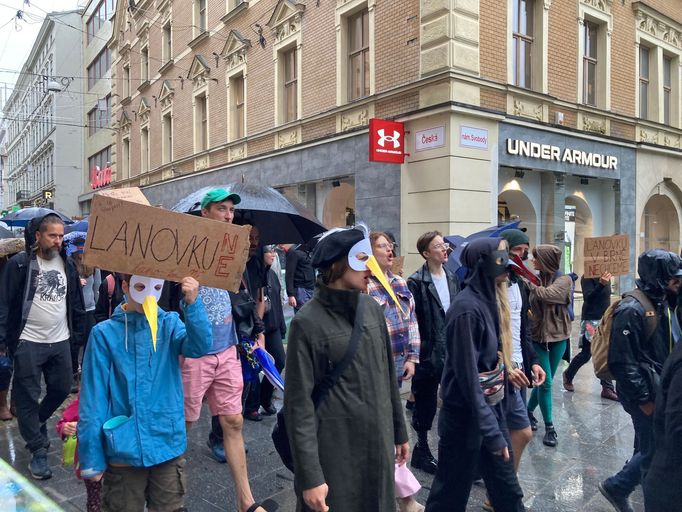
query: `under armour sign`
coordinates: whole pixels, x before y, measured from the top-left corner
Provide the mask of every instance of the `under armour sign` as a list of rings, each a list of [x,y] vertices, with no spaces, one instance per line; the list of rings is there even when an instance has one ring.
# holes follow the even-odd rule
[[[404,160],[405,153],[404,149],[404,124],[402,123],[373,118],[369,122],[369,160],[375,162],[397,163],[402,164]]]

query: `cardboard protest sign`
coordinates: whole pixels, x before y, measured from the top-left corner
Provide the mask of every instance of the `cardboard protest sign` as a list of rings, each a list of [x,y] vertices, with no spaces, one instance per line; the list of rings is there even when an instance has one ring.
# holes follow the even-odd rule
[[[204,285],[238,292],[248,255],[250,226],[240,226],[138,204],[97,194],[93,198],[84,253],[84,264],[117,272],[178,281],[190,275]]]
[[[599,277],[605,272],[610,272],[613,276],[624,275],[630,273],[630,250],[629,239],[627,235],[617,235],[606,237],[584,238],[584,276],[587,278],[594,278]]]
[[[404,256],[398,256],[393,259],[392,265],[391,272],[396,275],[400,275],[403,270],[404,266],[404,260],[405,260]]]
[[[150,204],[143,192],[137,187],[125,188],[113,189],[97,192],[97,194],[113,198],[132,202],[149,206]]]

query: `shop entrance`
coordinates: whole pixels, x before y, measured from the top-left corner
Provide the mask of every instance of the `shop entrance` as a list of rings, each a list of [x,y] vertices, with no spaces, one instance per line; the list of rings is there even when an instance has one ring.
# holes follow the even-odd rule
[[[355,187],[348,183],[342,182],[332,188],[329,191],[325,199],[323,211],[323,217],[322,222],[328,228],[351,226],[355,224]]]
[[[526,228],[532,246],[537,244],[537,218],[535,209],[527,195],[523,191],[519,190],[507,189],[498,195],[498,225],[517,220],[522,220],[520,227]]]
[[[643,247],[640,248],[643,251],[655,248],[662,248],[677,253],[680,251],[680,226],[678,213],[674,203],[667,195],[659,194],[655,194],[650,197],[645,206],[640,225],[644,228]]]

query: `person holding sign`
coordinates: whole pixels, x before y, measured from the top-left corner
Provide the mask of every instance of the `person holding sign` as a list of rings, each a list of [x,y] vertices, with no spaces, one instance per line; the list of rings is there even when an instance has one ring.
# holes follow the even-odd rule
[[[588,278],[583,276],[581,280],[581,287],[583,295],[583,305],[581,314],[580,343],[581,352],[574,357],[563,374],[563,387],[570,392],[574,391],[573,379],[580,368],[591,359],[591,340],[599,325],[602,317],[610,304],[612,273],[604,272],[600,278]],[[600,397],[611,400],[618,401],[618,397],[615,391],[613,382],[601,379],[602,389]]]
[[[111,318],[97,325],[92,329],[84,358],[77,433],[79,441],[78,450],[82,477],[96,481],[103,480],[103,512],[144,512],[145,506],[150,510],[178,511],[184,508],[185,482],[185,460],[183,455],[187,446],[182,401],[182,387],[178,356],[199,358],[212,347],[212,334],[206,310],[199,294],[199,284],[193,277],[186,277],[182,281],[184,324],[176,312],[167,312],[157,306],[163,283],[162,279],[125,275],[121,284],[128,301],[117,307]]]

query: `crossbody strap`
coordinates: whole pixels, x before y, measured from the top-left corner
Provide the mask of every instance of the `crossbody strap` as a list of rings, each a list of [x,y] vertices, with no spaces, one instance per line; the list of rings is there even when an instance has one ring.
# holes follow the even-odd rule
[[[362,296],[359,296],[353,327],[348,348],[342,360],[329,372],[325,376],[320,383],[315,386],[312,396],[315,409],[324,401],[330,390],[334,387],[345,370],[349,367],[357,351],[364,321],[365,306],[363,306]]]

